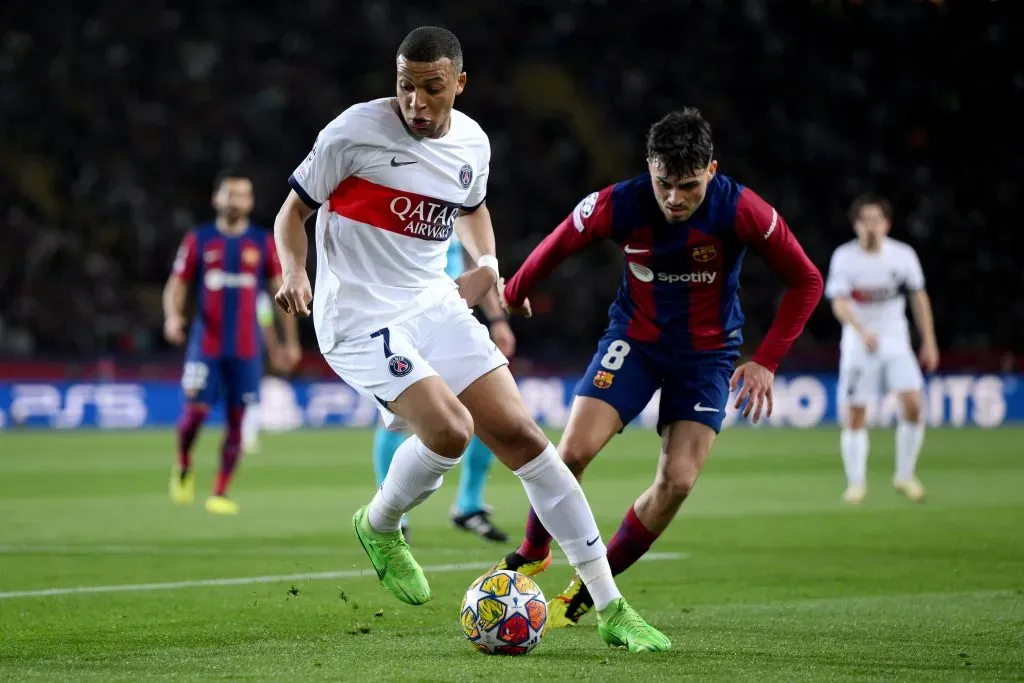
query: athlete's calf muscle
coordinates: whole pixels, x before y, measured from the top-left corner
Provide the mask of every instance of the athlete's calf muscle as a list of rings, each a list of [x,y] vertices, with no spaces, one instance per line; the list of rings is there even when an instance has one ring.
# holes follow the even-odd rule
[[[547,447],[549,440],[527,411],[514,380],[506,365],[495,369],[477,379],[459,395],[459,399],[472,415],[477,435],[502,463],[511,469],[516,470],[531,461]]]
[[[662,436],[662,447],[654,483],[637,500],[634,507],[637,516],[650,531],[660,533],[666,528],[692,490],[716,437],[715,431],[709,426],[691,421],[681,420],[665,425]]]

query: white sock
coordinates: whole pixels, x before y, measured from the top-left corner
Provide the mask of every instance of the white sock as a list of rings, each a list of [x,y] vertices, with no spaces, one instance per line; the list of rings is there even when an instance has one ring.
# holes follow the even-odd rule
[[[242,444],[253,444],[258,440],[260,427],[260,404],[250,404],[245,408],[242,425]]]
[[[897,426],[895,441],[896,463],[896,481],[905,481],[914,477],[918,458],[923,444],[924,434],[924,422],[912,423],[900,419]]]
[[[441,486],[444,473],[456,466],[461,458],[446,458],[428,449],[414,434],[403,442],[396,451],[384,481],[369,505],[368,518],[371,527],[378,532],[396,531],[404,514],[424,501]]]
[[[841,433],[841,453],[848,486],[866,486],[866,471],[868,455],[868,434],[866,429],[843,429]]]
[[[606,556],[605,546],[600,536],[592,511],[578,482],[558,455],[554,446],[550,442],[543,452],[530,462],[514,472],[520,479],[536,514],[575,568],[588,589],[597,609],[601,610],[621,595],[612,576]]]

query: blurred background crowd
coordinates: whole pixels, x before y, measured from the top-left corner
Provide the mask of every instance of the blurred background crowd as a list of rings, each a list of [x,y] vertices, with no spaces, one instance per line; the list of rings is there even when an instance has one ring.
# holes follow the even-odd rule
[[[508,275],[587,192],[642,171],[645,130],[663,113],[684,104],[699,106],[713,123],[719,169],[753,188],[781,211],[823,273],[833,248],[853,236],[844,214],[851,198],[866,190],[888,195],[897,211],[893,236],[913,244],[921,256],[935,308],[938,339],[947,356],[1006,365],[1024,344],[1024,314],[1020,180],[1024,178],[1024,62],[1005,59],[1024,38],[1013,2],[692,0],[632,1],[624,14],[613,0],[476,0],[446,5],[441,16],[404,1],[240,0],[104,0],[55,9],[56,0],[12,1],[0,11],[0,290],[0,357],[131,358],[175,357],[161,337],[160,291],[184,231],[209,217],[213,177],[224,166],[251,173],[257,191],[256,221],[270,227],[292,169],[306,155],[321,126],[350,104],[394,92],[394,51],[407,30],[421,24],[443,24],[461,36],[470,81],[457,106],[478,120],[490,135],[493,153],[488,202],[494,217],[503,269]],[[575,367],[589,358],[622,273],[618,249],[605,244],[561,267],[534,300],[536,317],[516,324],[523,358]],[[751,349],[771,321],[780,287],[757,258],[749,258],[741,279]],[[839,329],[823,303],[789,361],[808,368],[834,359]],[[303,334],[313,350],[311,324]]]

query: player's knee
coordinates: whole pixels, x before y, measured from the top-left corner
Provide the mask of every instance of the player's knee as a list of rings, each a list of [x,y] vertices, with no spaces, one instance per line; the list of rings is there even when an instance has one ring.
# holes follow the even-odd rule
[[[673,453],[662,459],[667,464],[659,470],[655,485],[659,497],[665,507],[675,507],[682,503],[692,491],[699,475],[700,468],[698,464],[702,459],[695,449],[699,447],[695,444],[681,452]]]
[[[464,407],[459,404],[445,415],[430,421],[429,427],[418,435],[423,444],[432,451],[445,457],[458,458],[465,450],[473,436],[474,427],[472,417]]]
[[[698,474],[696,470],[677,468],[664,473],[657,478],[656,485],[660,499],[668,506],[679,506],[689,495],[695,486]]]
[[[904,421],[915,424],[920,422],[922,415],[922,403],[920,395],[916,393],[912,393],[903,396],[902,415]]]
[[[866,416],[867,412],[866,407],[857,406],[849,408],[848,421],[848,428],[854,430],[863,429],[866,425]]]
[[[596,450],[588,444],[575,440],[563,440],[559,445],[559,451],[560,457],[574,475],[579,478],[596,455]]]

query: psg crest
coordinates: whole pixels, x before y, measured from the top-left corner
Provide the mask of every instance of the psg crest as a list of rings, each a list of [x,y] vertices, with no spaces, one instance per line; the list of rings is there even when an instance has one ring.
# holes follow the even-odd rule
[[[399,355],[392,355],[388,361],[389,371],[394,377],[403,377],[409,374],[413,368],[412,362],[406,357]]]
[[[464,164],[460,170],[459,175],[459,182],[464,189],[468,189],[472,183],[473,175],[472,167],[468,164]]]

